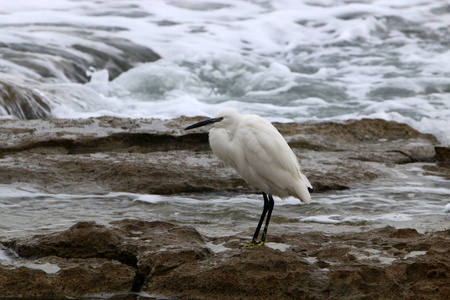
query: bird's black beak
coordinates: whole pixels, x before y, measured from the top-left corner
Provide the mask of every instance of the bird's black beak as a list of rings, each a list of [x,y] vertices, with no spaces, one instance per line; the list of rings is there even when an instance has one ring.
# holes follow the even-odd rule
[[[205,120],[189,126],[183,129],[186,130],[187,130],[203,126],[214,123],[219,122],[223,120],[222,116],[221,118],[213,118]]]

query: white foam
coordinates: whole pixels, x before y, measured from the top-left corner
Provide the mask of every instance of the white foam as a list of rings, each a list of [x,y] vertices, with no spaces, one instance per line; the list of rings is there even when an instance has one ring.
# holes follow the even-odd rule
[[[133,200],[143,202],[155,204],[158,203],[165,202],[167,201],[166,197],[164,197],[157,195],[138,195],[138,197]]]
[[[22,264],[26,267],[33,269],[43,270],[44,272],[48,274],[52,274],[57,273],[60,269],[60,267],[58,265],[49,263],[38,263],[26,262]]]
[[[446,72],[450,67],[450,51],[440,44],[450,23],[446,15],[435,13],[447,4],[444,0],[421,0],[419,5],[411,5],[406,2],[379,1],[367,3],[339,3],[324,0],[311,2],[287,1],[270,3],[250,2],[241,0],[198,2],[161,1],[135,2],[131,0],[122,1],[120,7],[113,2],[41,1],[37,2],[21,0],[2,4],[1,26],[9,30],[0,31],[1,40],[6,43],[27,43],[62,49],[77,57],[90,60],[89,54],[72,49],[72,45],[84,45],[119,56],[121,52],[101,42],[101,38],[122,38],[152,48],[164,58],[159,61],[135,66],[110,83],[103,69],[92,73],[91,82],[84,85],[69,84],[65,74],[54,65],[54,60],[43,57],[35,62],[50,69],[60,80],[48,80],[43,87],[40,75],[34,71],[4,59],[0,60],[0,68],[3,73],[25,78],[51,99],[54,117],[84,117],[106,115],[129,117],[151,117],[170,118],[182,115],[211,115],[225,106],[235,106],[248,113],[257,113],[278,121],[316,121],[345,120],[351,118],[380,118],[404,122],[424,132],[435,134],[443,144],[450,144],[450,106],[445,93],[450,82]],[[100,39],[88,40],[77,31],[82,31]],[[421,33],[413,36],[408,28]]]
[[[373,220],[382,220],[389,221],[402,222],[409,221],[413,219],[411,215],[408,215],[400,213],[389,213],[378,217],[373,218]]]
[[[277,250],[284,252],[292,246],[290,245],[282,243],[268,242],[264,244],[266,245],[266,246],[271,248]]]
[[[8,256],[4,250],[0,249],[0,260],[10,260],[9,256]]]
[[[318,215],[320,216],[316,216],[300,218],[300,221],[305,222],[321,223],[326,224],[337,224],[342,222],[342,220],[337,220],[334,218],[341,218],[341,216],[337,215]]]
[[[223,243],[221,244],[215,244],[211,242],[207,242],[206,245],[211,251],[215,253],[219,253],[231,250],[230,248],[225,247]]]
[[[413,213],[410,215],[402,213],[388,213],[383,215],[375,216],[351,216],[343,217],[339,215],[320,215],[316,216],[304,217],[298,218],[302,222],[308,222],[326,224],[361,224],[369,222],[387,222],[385,221],[402,222],[411,221],[413,218]]]
[[[302,259],[306,259],[304,260],[308,261],[309,264],[313,264],[319,261],[318,260],[316,257],[305,257]]]
[[[450,203],[446,204],[443,211],[447,213],[450,213]]]
[[[406,259],[419,256],[424,255],[428,252],[426,251],[411,251],[411,252],[407,254],[404,258],[405,259]]]
[[[376,260],[380,262],[382,264],[391,264],[397,260],[397,258],[393,257],[385,256],[381,251],[374,249],[356,249],[348,253],[353,255],[359,260]]]

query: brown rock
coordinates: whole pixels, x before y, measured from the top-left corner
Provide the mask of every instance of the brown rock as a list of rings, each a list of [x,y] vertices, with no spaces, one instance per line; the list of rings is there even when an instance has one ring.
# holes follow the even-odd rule
[[[104,193],[115,191],[166,194],[189,192],[234,191],[239,192],[256,190],[246,184],[234,170],[224,168],[210,150],[206,129],[185,132],[181,128],[200,119],[183,117],[167,121],[148,119],[137,120],[104,117],[76,120],[0,120],[2,131],[0,138],[0,155],[9,159],[0,160],[0,183],[7,184],[18,182],[45,187],[47,191],[57,193]],[[436,156],[434,148],[437,141],[433,136],[419,133],[407,125],[379,120],[362,119],[338,123],[298,124],[275,124],[284,135],[299,158],[304,172],[310,179],[316,191],[339,190],[362,186],[366,182],[381,178],[391,181],[397,179],[398,173],[391,170],[394,164],[434,161]],[[439,168],[433,172],[448,174],[448,169]]]
[[[437,160],[442,163],[450,163],[450,147],[448,147],[436,146],[435,149]]]
[[[450,291],[448,284],[450,276],[450,230],[423,235],[412,229],[397,229],[389,227],[362,232],[346,232],[331,234],[321,232],[293,233],[278,236],[274,234],[270,240],[289,245],[286,251],[274,250],[268,246],[245,249],[237,248],[244,240],[235,236],[210,239],[200,234],[192,227],[180,226],[165,222],[149,222],[137,220],[122,220],[104,226],[89,222],[82,222],[61,233],[2,242],[30,258],[14,259],[0,265],[0,295],[15,297],[80,297],[85,295],[139,291],[184,299],[383,299],[406,299],[410,298],[427,299],[446,299]],[[214,254],[207,246],[211,243],[218,243],[230,248]]]
[[[295,134],[299,134],[326,136],[328,144],[332,140],[340,147],[348,145],[353,142],[376,142],[380,140],[387,141],[402,140],[420,138],[429,139],[430,141],[437,142],[436,138],[429,134],[422,134],[408,125],[391,121],[387,121],[379,119],[363,119],[359,120],[350,120],[343,122],[327,122],[308,124],[284,123],[273,123],[283,135],[291,136]]]
[[[48,104],[48,100],[43,95],[25,86],[22,86],[8,82],[0,81],[0,105],[7,113],[15,116],[21,119],[36,119],[48,117],[50,114],[50,108]]]
[[[409,238],[416,237],[420,235],[415,229],[406,228],[404,229],[398,229],[391,233],[390,236],[390,237],[397,238]]]
[[[64,258],[101,258],[116,259],[128,265],[136,265],[135,256],[122,248],[124,237],[109,229],[102,225],[95,224],[94,222],[79,222],[67,230],[62,232],[43,236],[38,236],[31,238],[6,243],[7,246],[13,248],[20,257],[29,258],[38,257],[56,256]]]
[[[143,290],[155,294],[178,297],[185,299],[287,299],[309,299],[314,292],[310,291],[319,291],[326,288],[326,283],[320,274],[316,274],[309,265],[295,254],[290,252],[283,252],[266,247],[259,247],[249,250],[234,250],[219,254],[211,259],[185,264],[165,274],[153,276]]]
[[[4,245],[11,248],[21,257],[40,264],[50,262],[60,267],[61,271],[50,275],[46,275],[31,268],[21,266],[19,271],[13,271],[8,275],[6,270],[5,289],[16,281],[20,280],[17,274],[25,273],[35,277],[36,285],[24,290],[18,289],[13,289],[11,295],[17,294],[30,296],[51,294],[59,296],[72,295],[82,295],[91,293],[124,292],[120,285],[115,284],[122,282],[126,288],[126,292],[138,291],[147,279],[154,274],[161,274],[176,267],[193,261],[205,259],[211,255],[211,251],[206,247],[203,237],[192,227],[183,227],[165,222],[150,222],[126,219],[121,221],[114,222],[109,226],[99,225],[93,222],[80,222],[63,232],[20,239],[15,239],[3,242]],[[110,281],[116,288],[105,285],[103,290],[99,287],[95,291],[93,278],[98,275]],[[52,289],[52,284],[56,284],[60,281],[71,281],[74,285],[62,285],[61,289]],[[79,285],[85,279],[93,282],[89,285]],[[125,270],[132,270],[131,279],[121,278],[129,275]],[[117,268],[118,275],[114,270],[114,265],[122,265]],[[116,281],[112,280],[107,276],[117,276]],[[102,274],[103,270],[112,274]],[[82,279],[73,280],[71,276]],[[91,269],[99,270],[91,273]],[[126,272],[123,276],[119,272]]]
[[[26,266],[21,266],[17,267],[0,265],[0,295],[10,297],[22,297],[26,298],[35,297],[47,297],[54,298],[77,297],[89,295],[111,293],[129,293],[131,289],[135,275],[135,270],[130,267],[113,260],[99,259],[73,259],[67,260],[54,257],[47,258],[35,261],[32,267]],[[44,266],[49,263],[55,268],[60,269],[56,272],[46,272]],[[41,265],[43,269],[37,268]]]
[[[198,260],[203,260],[212,255],[211,251],[206,247],[204,239],[194,227],[182,227],[166,222],[150,222],[131,220],[122,220],[121,221],[110,223],[123,234],[128,236],[133,235],[134,239],[129,241],[126,247],[132,252],[137,253],[136,257],[137,261],[137,285],[145,284],[151,276],[158,274],[162,274],[181,265]]]

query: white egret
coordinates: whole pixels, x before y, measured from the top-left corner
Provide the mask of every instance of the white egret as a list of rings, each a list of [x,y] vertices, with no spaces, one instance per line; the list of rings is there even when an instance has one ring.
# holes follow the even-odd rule
[[[282,198],[293,196],[306,203],[312,202],[309,192],[312,187],[306,176],[302,174],[298,160],[286,141],[276,128],[268,121],[260,116],[248,114],[241,115],[235,108],[227,108],[217,113],[214,117],[184,128],[187,130],[210,124],[214,124],[209,133],[209,143],[214,154],[227,166],[234,168],[247,183],[263,191],[264,204],[263,211],[251,242],[247,243],[246,247],[260,245],[264,245],[274,204],[273,195]],[[261,240],[257,241],[262,224],[265,218],[266,220]]]

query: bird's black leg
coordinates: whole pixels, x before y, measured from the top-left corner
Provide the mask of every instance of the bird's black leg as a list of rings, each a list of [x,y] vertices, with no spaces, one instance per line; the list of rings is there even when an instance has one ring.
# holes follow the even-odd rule
[[[264,204],[263,210],[258,224],[251,242],[249,242],[242,248],[249,247],[250,247],[258,245],[263,245],[265,240],[265,236],[267,232],[268,222],[270,218],[273,208],[274,203],[271,195],[267,196],[267,194],[263,192]],[[266,224],[264,229],[262,238],[260,242],[257,242],[258,236],[263,222],[266,217],[266,214],[269,212],[268,219],[267,218],[266,220]]]
[[[272,195],[268,194],[269,199],[267,207],[267,216],[265,226],[263,230],[263,233],[261,238],[261,242],[264,243],[267,235],[267,232],[270,220],[274,205],[274,201]]]
[[[257,243],[258,236],[263,222],[266,216],[268,210],[269,200],[266,194],[263,191],[264,203],[263,211],[262,213],[258,224],[253,237],[252,242]]]

